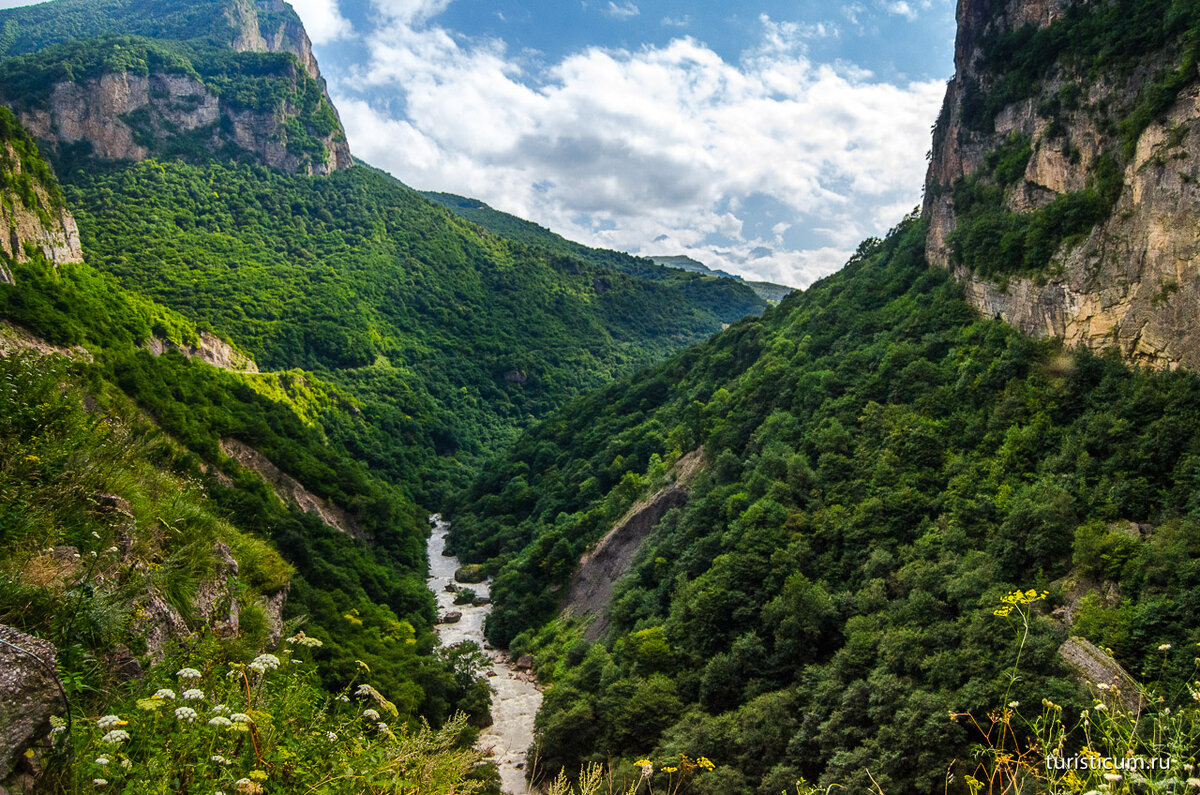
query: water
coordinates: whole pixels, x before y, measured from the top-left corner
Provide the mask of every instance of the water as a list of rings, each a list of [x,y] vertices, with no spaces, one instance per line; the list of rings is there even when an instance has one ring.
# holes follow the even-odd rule
[[[492,663],[484,672],[493,691],[492,708],[493,724],[480,735],[477,747],[490,755],[499,768],[503,792],[509,795],[525,795],[531,791],[525,779],[525,753],[533,741],[534,718],[541,704],[542,694],[529,675],[516,669],[503,652],[485,651]],[[446,590],[446,585],[454,582],[454,574],[460,563],[456,558],[443,555],[449,524],[434,514],[430,518],[433,530],[427,546],[430,571],[427,585],[437,598],[439,616],[451,611],[462,612],[462,618],[456,623],[438,625],[436,630],[443,645],[451,645],[465,641],[473,641],[484,649],[483,621],[492,606],[453,605],[454,594]],[[464,585],[481,597],[489,596],[489,582]]]

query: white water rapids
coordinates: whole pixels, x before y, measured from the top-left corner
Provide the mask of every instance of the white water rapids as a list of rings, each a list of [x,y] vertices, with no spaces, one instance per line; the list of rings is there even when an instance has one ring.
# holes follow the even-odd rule
[[[493,725],[480,734],[477,747],[492,756],[499,769],[503,792],[509,795],[525,795],[530,791],[525,779],[525,753],[533,741],[534,718],[541,704],[542,695],[537,686],[511,664],[504,653],[492,650],[485,652],[491,660],[491,666],[484,672],[493,691],[492,708]],[[438,625],[436,629],[442,644],[447,646],[466,641],[473,641],[484,649],[483,619],[492,610],[490,605],[453,605],[454,594],[445,587],[454,582],[454,574],[460,564],[455,557],[443,555],[449,526],[438,514],[430,517],[433,529],[427,548],[430,570],[427,584],[437,599],[439,617],[451,611],[461,612],[462,616],[458,622]],[[464,585],[481,597],[489,597],[489,582]]]

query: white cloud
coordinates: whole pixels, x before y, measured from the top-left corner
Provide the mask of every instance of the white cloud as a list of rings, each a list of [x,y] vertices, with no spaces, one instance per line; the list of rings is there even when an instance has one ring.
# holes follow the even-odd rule
[[[343,39],[353,34],[353,27],[341,14],[337,0],[288,0],[303,22],[305,28],[313,43],[319,45]]]
[[[883,0],[882,4],[885,10],[889,13],[905,17],[911,21],[916,19],[921,11],[925,11],[930,9],[932,5],[932,0],[913,0],[911,3],[906,0]]]
[[[40,2],[44,2],[46,0],[0,0],[0,9],[7,9],[30,5]]]
[[[690,15],[685,14],[681,17],[663,17],[660,23],[662,26],[684,28],[690,26],[692,21]]]
[[[701,43],[688,37],[634,51],[587,48],[534,75],[526,74],[500,41],[460,39],[427,21],[445,1],[389,0],[394,14],[366,38],[371,60],[362,73],[332,87],[355,153],[418,187],[471,195],[584,243],[647,254],[688,254],[714,268],[801,286],[841,266],[862,238],[885,231],[919,200],[930,126],[945,90],[941,80],[892,86],[855,67],[813,64],[804,53],[804,40],[831,32],[763,20],[762,44],[732,64]],[[403,97],[403,118],[373,98],[398,94]],[[765,222],[752,209],[765,200],[781,211]]]
[[[387,19],[406,24],[422,23],[441,13],[450,4],[451,0],[370,0],[372,7]]]
[[[607,7],[604,12],[609,16],[620,19],[627,19],[638,16],[641,10],[634,3],[627,0],[618,5],[617,3],[610,0]]]

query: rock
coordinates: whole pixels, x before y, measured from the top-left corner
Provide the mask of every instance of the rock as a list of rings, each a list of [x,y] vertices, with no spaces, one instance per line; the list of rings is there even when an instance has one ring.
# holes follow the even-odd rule
[[[453,583],[448,583],[444,588],[445,591],[449,593],[456,593],[460,590],[458,586]]]
[[[486,574],[484,568],[481,564],[469,564],[458,567],[453,578],[459,583],[474,584],[483,582],[486,578]]]
[[[442,616],[440,622],[446,624],[456,623],[461,620],[463,614],[459,611],[449,611]]]
[[[15,768],[23,753],[34,740],[44,737],[49,728],[49,716],[65,710],[55,668],[57,651],[52,644],[32,637],[10,627],[0,625],[0,671],[0,781],[5,780]]]
[[[486,674],[487,677],[492,678],[497,676],[498,675],[496,671],[495,670],[491,670],[489,669]]]
[[[237,591],[239,567],[228,546],[221,541],[213,545],[213,553],[216,560],[215,570],[211,576],[197,586],[193,604],[196,616],[210,625],[215,633],[221,635],[237,634],[239,624],[240,609],[236,595]]]
[[[1059,647],[1059,655],[1092,689],[1094,694],[1106,703],[1110,710],[1119,708],[1138,714],[1145,703],[1136,682],[1110,654],[1083,638],[1072,636]]]
[[[267,615],[270,631],[268,638],[268,645],[273,648],[277,646],[281,639],[283,627],[283,611],[290,588],[290,583],[281,589],[263,599],[263,604]]]
[[[526,654],[518,658],[515,665],[518,670],[527,671],[533,668],[534,658],[530,655]]]
[[[132,516],[132,507],[130,502],[118,495],[99,493],[93,497],[99,509],[105,512],[122,514],[128,516]]]
[[[136,657],[125,644],[116,644],[103,658],[105,666],[120,683],[143,680],[144,673]]]
[[[487,597],[477,597],[472,601],[472,605],[477,607],[491,605],[492,603],[491,599]]]
[[[139,599],[135,604],[134,618],[131,624],[131,630],[145,639],[147,646],[147,656],[153,665],[165,659],[167,643],[184,637],[188,632],[188,628],[179,611],[168,602],[160,592],[154,591]]]

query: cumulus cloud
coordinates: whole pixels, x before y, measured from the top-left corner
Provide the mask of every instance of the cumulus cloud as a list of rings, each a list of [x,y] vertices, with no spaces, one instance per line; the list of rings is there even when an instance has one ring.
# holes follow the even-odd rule
[[[806,56],[804,42],[814,36],[836,35],[835,29],[777,24],[763,16],[761,44],[732,63],[690,36],[636,50],[587,48],[529,75],[499,40],[466,40],[428,22],[445,0],[387,0],[390,15],[366,38],[371,58],[358,75],[333,87],[355,153],[415,186],[470,195],[586,243],[651,255],[687,253],[712,267],[801,287],[841,266],[862,238],[886,230],[919,200],[929,129],[945,88],[940,81],[890,85],[853,66],[814,63]],[[378,98],[399,93],[403,103],[385,103]]]
[[[336,0],[290,0],[291,4],[303,22],[306,30],[314,44],[324,44],[343,39],[353,34],[353,27],[342,15]]]

